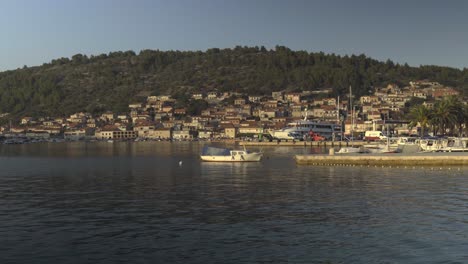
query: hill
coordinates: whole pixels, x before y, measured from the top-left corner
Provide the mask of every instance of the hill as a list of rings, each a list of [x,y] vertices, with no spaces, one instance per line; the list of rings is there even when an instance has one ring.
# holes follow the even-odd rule
[[[61,116],[80,111],[98,113],[108,110],[119,112],[126,112],[128,103],[149,95],[170,94],[177,98],[182,98],[194,92],[214,90],[244,92],[250,94],[269,94],[273,91],[284,90],[294,91],[315,90],[332,87],[334,95],[347,93],[349,85],[353,86],[353,93],[359,96],[370,93],[373,87],[384,86],[391,82],[406,86],[410,80],[429,79],[465,91],[468,87],[468,71],[448,67],[430,66],[413,67],[396,64],[389,60],[382,62],[369,58],[364,55],[340,56],[334,54],[314,53],[303,51],[293,51],[281,45],[272,50],[268,50],[263,47],[238,47],[231,49],[210,49],[204,52],[198,51],[170,51],[144,50],[137,54],[133,51],[115,52],[89,57],[80,53],[69,58],[60,58],[36,67],[29,67],[0,73],[0,113],[8,112],[13,115],[52,116]]]

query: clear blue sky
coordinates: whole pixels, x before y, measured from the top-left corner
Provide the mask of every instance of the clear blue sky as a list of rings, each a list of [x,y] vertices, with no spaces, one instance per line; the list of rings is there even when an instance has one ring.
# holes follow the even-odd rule
[[[138,53],[141,49],[182,50],[205,50],[212,47],[229,48],[239,45],[273,47],[281,44],[292,49],[341,54],[365,54],[378,60],[390,60],[415,66],[431,64],[463,68],[468,66],[468,1],[398,0],[232,0],[40,0],[0,0],[0,71],[18,68],[24,65],[35,66],[59,57],[69,57],[78,53],[93,55],[115,51],[133,50]]]

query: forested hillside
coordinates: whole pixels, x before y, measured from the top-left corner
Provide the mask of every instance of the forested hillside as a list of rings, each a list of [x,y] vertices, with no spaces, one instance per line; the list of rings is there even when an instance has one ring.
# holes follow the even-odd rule
[[[346,93],[350,85],[357,96],[370,93],[373,87],[396,83],[406,86],[409,80],[429,79],[465,91],[468,87],[468,70],[434,66],[413,67],[396,64],[391,61],[381,62],[362,55],[356,56],[338,56],[333,54],[313,53],[302,51],[293,51],[285,47],[279,46],[272,50],[268,50],[263,47],[237,47],[233,49],[210,49],[204,52],[198,51],[164,51],[144,50],[137,54],[133,51],[117,52],[88,57],[79,53],[71,58],[60,58],[38,67],[29,67],[0,73],[0,113],[8,112],[13,115],[52,116],[64,115],[79,111],[98,113],[107,110],[122,112],[127,110],[128,103],[149,95],[170,94],[176,97],[182,97],[194,92],[211,90],[245,92],[249,94],[268,94],[272,91],[283,90],[295,91],[333,88],[334,95]]]

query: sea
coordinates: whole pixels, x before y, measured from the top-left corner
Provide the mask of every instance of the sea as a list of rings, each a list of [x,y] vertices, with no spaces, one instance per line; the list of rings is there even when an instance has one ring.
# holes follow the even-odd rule
[[[247,163],[208,163],[199,161],[199,154],[204,145],[234,147],[220,143],[196,142],[65,142],[13,145],[0,145],[0,263],[285,263],[468,263],[468,167],[409,167],[405,168],[377,167],[308,166],[295,164],[294,154],[327,153],[324,149],[308,147],[263,147],[264,158],[261,162]],[[250,150],[261,150],[253,146]]]

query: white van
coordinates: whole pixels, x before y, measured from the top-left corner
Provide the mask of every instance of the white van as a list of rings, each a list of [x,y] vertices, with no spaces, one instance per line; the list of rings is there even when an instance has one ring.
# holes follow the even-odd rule
[[[288,135],[286,139],[297,140],[303,140],[303,135],[301,133],[295,132],[291,132],[289,133],[288,134]]]
[[[381,132],[383,131],[365,131],[365,133],[364,140],[369,141],[374,141],[378,140],[387,139],[387,137]]]

